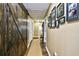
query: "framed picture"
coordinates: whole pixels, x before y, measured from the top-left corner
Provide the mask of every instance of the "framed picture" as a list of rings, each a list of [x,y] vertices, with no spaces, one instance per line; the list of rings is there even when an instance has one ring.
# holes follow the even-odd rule
[[[59,28],[59,20],[55,20],[55,27],[58,28]]]
[[[52,20],[51,24],[51,28],[55,28],[56,26],[55,22],[56,24],[55,20]]]
[[[51,28],[51,23],[48,23],[48,27]]]
[[[48,17],[48,22],[51,22],[52,18],[51,20],[51,16]]]
[[[57,7],[57,18],[59,18],[64,15],[64,3],[60,3]]]
[[[48,18],[48,27],[51,28],[51,24],[52,20],[50,15]]]
[[[50,14],[52,19],[55,20],[56,20],[56,8],[55,6],[51,12],[51,14]]]
[[[64,24],[65,22],[65,17],[63,17],[59,19],[59,24]]]
[[[52,29],[53,27],[54,29],[56,25],[55,24],[55,20],[53,20],[49,18],[48,21],[48,27]]]
[[[67,11],[66,12],[67,20],[68,22],[78,20],[79,18],[78,14],[79,16],[79,3],[67,3],[67,8],[66,6]]]

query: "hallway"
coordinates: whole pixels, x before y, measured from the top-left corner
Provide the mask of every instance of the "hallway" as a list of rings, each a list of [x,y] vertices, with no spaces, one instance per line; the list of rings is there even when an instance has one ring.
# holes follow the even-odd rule
[[[79,3],[4,3],[0,4],[0,56],[79,56],[79,21],[78,23],[79,19]]]
[[[43,29],[44,25],[42,27],[42,25],[44,21],[45,15],[50,4],[51,3],[42,4],[44,3],[39,4],[21,3],[12,4],[14,3],[11,4],[7,3],[8,4],[2,3],[4,4],[0,4],[1,8],[0,6],[0,38],[1,36],[0,41],[0,55],[3,56],[25,56],[23,55],[28,56],[42,56],[47,55],[47,53],[45,47],[46,47],[44,43],[44,37],[43,33],[44,33]],[[41,5],[41,6],[39,9],[38,6],[39,6]],[[42,44],[41,41],[41,36],[42,38]],[[39,38],[39,39],[37,38],[38,36]]]
[[[31,44],[31,46],[27,55],[28,56],[42,56],[42,52],[40,44],[40,40],[38,39],[34,39]],[[25,53],[25,55],[26,55],[26,54]]]

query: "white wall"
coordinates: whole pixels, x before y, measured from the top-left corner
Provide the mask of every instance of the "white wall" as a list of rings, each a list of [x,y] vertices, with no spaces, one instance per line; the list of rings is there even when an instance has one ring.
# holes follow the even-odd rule
[[[48,38],[47,43],[48,48],[51,53],[52,56],[55,51],[58,55],[79,55],[79,50],[78,52],[79,48],[79,32],[78,34],[79,30],[79,22],[76,23],[68,24],[66,24],[61,26],[61,28],[57,29],[48,29],[48,36],[47,40]]]
[[[79,32],[78,34],[79,30],[79,21],[72,23],[65,23],[64,25],[60,25],[60,28],[58,29],[51,29],[47,28],[47,46],[50,53],[52,56],[56,51],[57,55],[62,55],[67,56],[72,55],[70,56],[75,55],[73,56],[78,55],[79,57]]]
[[[39,23],[36,21],[34,24],[34,37],[38,37],[39,33]]]
[[[40,36],[42,35],[42,22],[39,22],[39,38],[40,40]]]
[[[42,20],[33,20],[35,21],[34,24],[34,37],[39,37],[40,38],[41,33],[42,35]]]

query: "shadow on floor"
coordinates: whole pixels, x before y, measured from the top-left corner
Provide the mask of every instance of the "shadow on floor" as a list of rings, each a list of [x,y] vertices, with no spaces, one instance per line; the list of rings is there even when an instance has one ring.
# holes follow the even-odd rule
[[[47,51],[45,47],[46,47],[46,43],[42,42],[42,40],[40,40],[40,43],[42,51],[42,55],[45,56],[49,56]]]

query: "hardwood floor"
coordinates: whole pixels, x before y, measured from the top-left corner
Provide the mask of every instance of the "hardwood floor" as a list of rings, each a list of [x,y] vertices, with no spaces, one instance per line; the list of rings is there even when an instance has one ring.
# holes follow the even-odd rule
[[[28,53],[27,56],[42,56],[42,52],[40,44],[40,40],[38,39],[34,39],[32,42]]]

